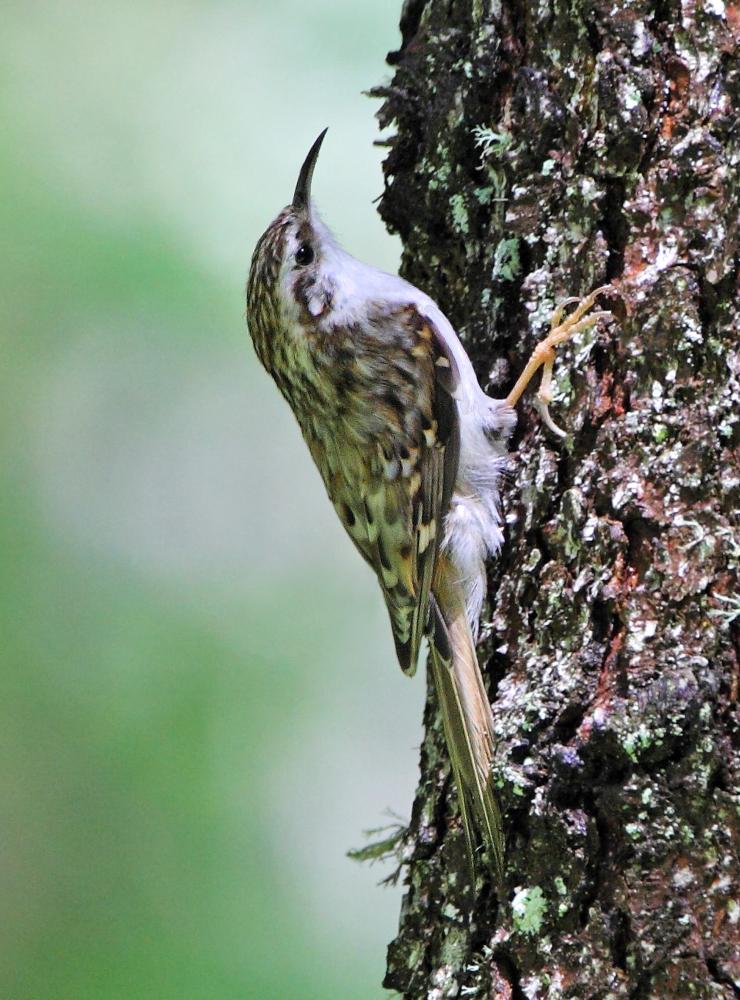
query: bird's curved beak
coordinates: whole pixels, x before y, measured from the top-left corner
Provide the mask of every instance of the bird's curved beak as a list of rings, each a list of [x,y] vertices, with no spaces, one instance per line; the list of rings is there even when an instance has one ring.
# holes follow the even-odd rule
[[[320,149],[328,128],[325,128],[313,143],[300,171],[292,202],[292,206],[297,209],[306,209],[310,206],[311,188],[312,177]]]

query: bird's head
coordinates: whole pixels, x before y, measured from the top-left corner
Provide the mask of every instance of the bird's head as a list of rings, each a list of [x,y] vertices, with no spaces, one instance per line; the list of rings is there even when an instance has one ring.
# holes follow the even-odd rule
[[[339,249],[312,206],[311,183],[319,152],[327,130],[324,129],[313,144],[301,167],[292,202],[279,213],[260,238],[254,252],[247,287],[247,318],[251,334],[261,360],[269,369],[270,339],[298,326],[314,324],[331,309],[334,284],[331,267]]]

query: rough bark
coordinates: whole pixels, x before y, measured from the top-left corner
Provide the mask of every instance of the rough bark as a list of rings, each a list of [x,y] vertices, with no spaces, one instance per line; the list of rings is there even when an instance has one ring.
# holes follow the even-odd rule
[[[398,936],[390,947],[385,985],[407,998],[730,998],[740,995],[737,839],[737,713],[740,538],[738,534],[740,363],[737,285],[738,145],[737,10],[718,1],[524,3],[501,0],[406,0],[402,16],[402,48],[388,57],[396,72],[390,85],[382,88],[381,124],[394,124],[380,212],[404,243],[403,274],[435,297],[457,326],[488,392],[505,395],[559,300],[614,280],[624,297],[616,321],[559,352],[554,417],[570,431],[563,444],[547,433],[526,401],[522,407],[506,501],[508,528],[505,551],[490,571],[490,611],[480,651],[499,736],[495,777],[508,818],[507,890],[498,897],[482,872],[472,890],[466,883],[463,839],[433,697],[428,697],[419,787],[402,849],[407,886]]]

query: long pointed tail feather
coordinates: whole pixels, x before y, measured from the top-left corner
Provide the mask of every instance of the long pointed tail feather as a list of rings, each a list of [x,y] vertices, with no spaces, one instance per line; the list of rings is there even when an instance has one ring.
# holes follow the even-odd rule
[[[491,767],[493,756],[493,722],[488,698],[484,688],[470,628],[462,602],[455,600],[451,607],[442,608],[436,600],[432,606],[433,621],[430,638],[431,666],[439,701],[445,735],[460,802],[461,816],[470,855],[474,857],[474,845],[482,836],[497,882],[503,878],[504,842],[502,819],[497,799],[492,786]]]

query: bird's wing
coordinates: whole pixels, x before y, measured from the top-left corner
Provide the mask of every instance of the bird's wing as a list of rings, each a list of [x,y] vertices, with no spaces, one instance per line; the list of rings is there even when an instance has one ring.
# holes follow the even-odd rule
[[[412,304],[376,320],[379,356],[378,375],[366,403],[379,418],[377,435],[365,458],[360,504],[357,500],[357,479],[332,500],[355,544],[377,573],[389,613],[399,662],[405,672],[413,674],[428,620],[430,590],[447,511],[457,475],[459,452],[458,408],[454,397],[459,378],[456,363],[435,325]]]

